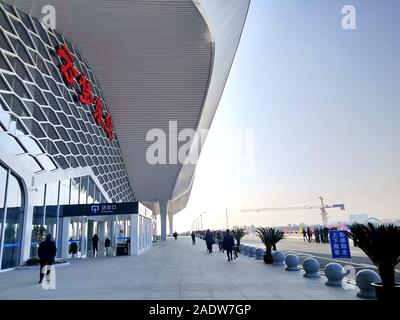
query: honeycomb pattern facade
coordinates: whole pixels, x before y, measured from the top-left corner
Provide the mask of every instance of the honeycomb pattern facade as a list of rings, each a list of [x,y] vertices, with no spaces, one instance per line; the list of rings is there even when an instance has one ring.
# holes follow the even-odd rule
[[[103,129],[97,125],[92,114],[94,106],[81,104],[78,98],[79,86],[72,87],[66,85],[59,70],[61,63],[55,49],[62,45],[66,45],[74,57],[74,65],[80,74],[85,73],[91,85],[93,95],[100,98],[104,107],[104,111],[108,114],[108,108],[98,82],[90,67],[73,45],[64,39],[60,34],[53,30],[46,30],[38,20],[14,7],[0,1],[0,131],[4,131],[6,138],[17,141],[18,146],[14,153],[32,163],[32,167],[36,172],[68,169],[89,166],[113,202],[134,201],[134,196],[128,181],[127,173],[115,130],[113,140],[108,139]]]

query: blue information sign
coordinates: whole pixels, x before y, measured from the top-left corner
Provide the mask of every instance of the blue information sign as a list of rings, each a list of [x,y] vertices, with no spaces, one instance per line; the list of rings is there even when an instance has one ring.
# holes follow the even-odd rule
[[[70,205],[60,205],[60,216],[63,217],[88,216],[113,215],[134,214],[138,214],[138,202],[128,202],[124,203],[112,203],[92,204]]]
[[[340,231],[330,231],[329,234],[330,239],[331,249],[332,258],[351,258],[349,242],[347,234],[347,232],[342,230]]]

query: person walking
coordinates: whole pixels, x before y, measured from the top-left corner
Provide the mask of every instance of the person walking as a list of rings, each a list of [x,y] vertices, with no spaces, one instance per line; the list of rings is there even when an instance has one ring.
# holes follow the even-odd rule
[[[105,244],[106,256],[110,255],[109,254],[109,249],[111,246],[111,240],[108,238],[106,238],[105,241],[104,246]]]
[[[325,239],[324,234],[322,227],[320,227],[319,230],[320,239],[322,243],[325,243]]]
[[[219,251],[222,251],[223,249],[223,237],[224,237],[222,232],[220,229],[217,233],[217,238],[219,249]]]
[[[324,227],[323,231],[324,233],[325,243],[329,243],[329,229],[326,227]]]
[[[232,234],[229,229],[227,229],[223,239],[223,246],[224,248],[227,252],[228,261],[232,261],[233,259],[232,250],[233,252],[234,244],[234,238]]]
[[[52,239],[52,238],[51,234],[47,234],[46,237],[45,241],[41,242],[38,249],[38,255],[40,262],[40,278],[39,283],[43,283],[42,282],[44,275],[41,270],[47,265],[47,266],[51,266],[54,262],[55,257],[57,251],[55,243]],[[47,270],[47,275],[49,275],[51,270]]]
[[[193,230],[191,234],[192,241],[192,245],[196,245],[196,236]]]
[[[302,231],[303,237],[303,241],[306,242],[307,237],[307,233],[305,228],[303,228]]]
[[[210,230],[208,229],[206,232],[205,236],[206,246],[207,244],[207,249],[209,253],[212,253],[212,247],[214,240],[213,236]]]
[[[320,243],[320,236],[318,227],[315,227],[314,230],[314,232],[316,243]]]
[[[178,235],[176,231],[173,233],[173,237],[175,238],[176,241],[177,239]]]
[[[307,232],[308,242],[311,242],[312,238],[312,231],[310,227],[307,227]]]
[[[94,234],[92,238],[93,255],[94,258],[98,256],[98,248],[99,238],[97,234]]]

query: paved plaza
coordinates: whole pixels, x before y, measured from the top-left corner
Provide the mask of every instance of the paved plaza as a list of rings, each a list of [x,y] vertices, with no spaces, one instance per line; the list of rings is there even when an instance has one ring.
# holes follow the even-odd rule
[[[307,279],[302,276],[303,271],[295,272],[284,271],[284,267],[275,267],[239,254],[239,259],[233,262],[226,262],[226,255],[217,251],[211,254],[207,253],[204,241],[197,240],[197,246],[192,246],[190,237],[181,237],[176,241],[171,239],[163,243],[156,243],[153,248],[140,256],[135,256],[73,260],[70,265],[56,269],[56,290],[44,290],[38,283],[38,270],[16,270],[0,273],[0,299],[190,299],[225,299],[229,300],[246,299],[322,299],[326,300],[357,299],[355,289],[346,290],[342,288],[327,287],[324,283],[326,279]]]

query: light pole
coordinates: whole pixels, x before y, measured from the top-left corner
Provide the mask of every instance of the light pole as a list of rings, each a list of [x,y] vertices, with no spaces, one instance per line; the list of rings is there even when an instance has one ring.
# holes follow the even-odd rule
[[[202,212],[202,214],[200,214],[201,226],[201,230],[203,230],[203,223],[202,216],[207,212]]]
[[[226,207],[226,225],[227,229],[229,229],[228,216],[228,210]]]

